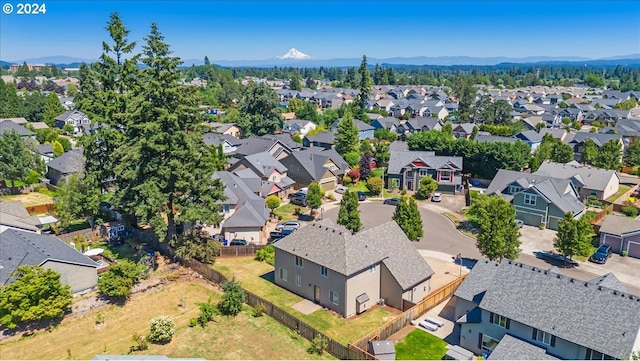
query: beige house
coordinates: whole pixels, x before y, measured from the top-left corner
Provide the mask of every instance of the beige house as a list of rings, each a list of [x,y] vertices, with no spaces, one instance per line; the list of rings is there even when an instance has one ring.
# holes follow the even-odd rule
[[[406,301],[414,305],[430,293],[430,281],[433,271],[407,238],[399,226],[393,221],[378,226],[353,235],[339,226],[334,225],[329,219],[308,225],[275,243],[275,281],[277,285],[347,317],[361,313],[382,300],[388,305],[402,310]]]
[[[294,188],[306,187],[312,182],[317,182],[323,191],[332,191],[350,168],[344,159],[333,149],[326,149],[310,148],[292,153],[285,158],[281,159],[281,163],[288,169],[287,175],[295,182]]]
[[[213,122],[209,124],[212,128],[213,128],[215,133],[233,136],[233,137],[238,138],[240,137],[240,133],[241,131],[239,126],[235,123],[223,123]]]
[[[579,194],[581,199],[585,200],[594,195],[598,200],[605,200],[617,193],[619,188],[620,180],[618,173],[614,170],[597,168],[590,166],[584,166],[575,161],[564,164],[548,161],[544,161],[534,174],[539,174],[545,176],[552,176],[558,178],[570,179]]]

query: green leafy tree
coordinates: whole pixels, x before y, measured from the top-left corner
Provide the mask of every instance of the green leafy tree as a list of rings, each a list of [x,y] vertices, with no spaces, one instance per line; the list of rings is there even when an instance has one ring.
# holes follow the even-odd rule
[[[46,100],[46,96],[40,92],[32,92],[29,94],[24,95],[24,115],[26,119],[30,122],[36,122],[43,121],[44,117],[44,108]]]
[[[222,315],[235,316],[239,314],[242,310],[242,306],[245,301],[245,293],[240,284],[235,278],[229,281],[225,281],[221,286],[224,292],[222,298],[218,304],[218,308]]]
[[[186,260],[195,259],[206,264],[214,264],[216,258],[220,253],[221,246],[219,241],[215,240],[205,231],[198,227],[192,228],[183,235],[174,239],[170,243],[176,250],[176,254],[180,257]]]
[[[318,112],[315,106],[312,102],[308,101],[303,101],[303,107],[295,111],[296,118],[301,119],[312,121],[317,123],[322,119]]]
[[[573,215],[568,211],[558,223],[558,230],[556,238],[554,240],[554,246],[557,250],[570,259],[575,255],[588,256],[591,248],[591,242],[593,235],[593,227],[586,218],[574,219]]]
[[[358,105],[360,109],[365,109],[367,101],[371,95],[373,90],[372,88],[373,84],[370,73],[367,67],[367,58],[364,54],[358,71],[359,77],[359,81],[358,88],[359,92],[358,97]]]
[[[132,262],[128,260],[119,260],[117,264],[111,266],[108,271],[104,272],[98,280],[98,290],[102,295],[116,299],[126,299],[131,295],[133,285],[138,283],[144,272],[144,266]]]
[[[496,195],[489,196],[481,195],[474,201],[469,211],[469,215],[477,220],[478,232],[476,244],[481,254],[493,261],[499,261],[505,258],[512,260],[516,259],[520,251],[519,247],[521,243],[519,239],[520,234],[518,226],[515,220],[515,207],[500,196]]]
[[[428,199],[431,194],[437,189],[438,185],[438,184],[432,177],[428,176],[421,179],[420,182],[417,193],[418,196],[423,199]]]
[[[388,142],[382,141],[375,142],[373,154],[376,161],[376,165],[379,167],[386,166],[390,159],[390,154]]]
[[[281,113],[278,107],[279,100],[277,94],[270,87],[263,83],[257,84],[250,82],[247,87],[245,96],[239,104],[239,108],[241,115],[241,119],[239,125],[244,136],[255,135],[273,134],[276,130],[281,129],[283,123]]]
[[[22,138],[18,132],[12,130],[4,132],[0,137],[0,180],[9,181],[13,187],[16,180],[23,180],[29,175],[29,171],[37,166],[38,153]]]
[[[324,193],[317,182],[312,182],[308,187],[306,199],[307,205],[312,211],[319,208],[322,204],[322,198],[324,197]]]
[[[626,151],[624,157],[624,164],[630,166],[634,167],[640,165],[640,139],[634,138],[629,143],[626,148]]]
[[[295,98],[290,99],[288,103],[288,111],[295,113],[299,112],[300,111],[304,108],[305,102],[304,100],[297,98],[293,97]]]
[[[419,241],[423,236],[423,230],[421,217],[415,199],[411,197],[402,196],[400,202],[396,207],[394,214],[392,218],[400,227],[404,232],[408,239],[412,241]]]
[[[55,157],[57,157],[63,154],[64,154],[64,149],[62,145],[58,140],[54,141],[51,144],[53,151]]]
[[[19,78],[27,78],[31,76],[31,72],[26,62],[26,60],[18,69],[15,74],[16,77]]]
[[[632,98],[618,103],[614,105],[614,109],[628,110],[632,109],[638,105],[637,101],[636,100]]]
[[[343,156],[349,153],[359,153],[359,132],[354,120],[353,115],[349,112],[344,114],[342,120],[338,124],[338,128],[335,137],[335,148],[338,153]]]
[[[456,114],[456,122],[462,123],[471,121],[473,110],[473,104],[475,103],[476,89],[473,83],[473,78],[470,76],[465,76],[460,74],[456,74],[456,78],[453,84],[452,89],[453,94],[458,100],[459,105]]]
[[[594,73],[592,73],[587,75],[584,79],[584,83],[590,87],[602,87],[606,84],[603,78]]]
[[[72,294],[69,286],[60,283],[60,274],[50,269],[44,269],[38,266],[19,266],[14,273],[15,281],[5,286],[0,286],[0,327],[12,329],[24,322],[51,320],[61,317],[69,310],[72,303]]]
[[[588,164],[593,164],[593,163],[596,159],[598,155],[598,149],[593,140],[591,139],[587,139],[584,144],[582,153],[581,158],[582,162]]]
[[[164,315],[160,315],[153,318],[150,322],[150,330],[147,339],[152,342],[157,343],[164,344],[170,342],[175,332],[176,326],[175,322],[171,317]]]
[[[57,94],[55,92],[51,92],[45,97],[44,114],[44,122],[50,127],[55,127],[55,118],[65,112],[65,110],[60,101]]]
[[[605,143],[598,149],[598,153],[596,158],[593,163],[594,166],[600,168],[616,170],[619,169],[622,153],[622,146],[618,141],[614,140],[610,140]]]
[[[90,178],[77,175],[71,175],[65,182],[59,185],[58,196],[55,205],[56,212],[58,213],[60,223],[62,227],[67,227],[74,221],[80,219],[88,219],[93,227],[94,218],[99,212],[99,206],[101,193],[95,182],[93,182]]]
[[[359,203],[357,193],[353,191],[349,191],[344,194],[340,203],[340,207],[338,215],[337,224],[344,226],[354,234],[360,230],[362,226],[360,218]]]
[[[78,89],[76,85],[74,84],[68,84],[67,87],[66,93],[68,97],[73,97],[77,96],[78,92]]]
[[[295,90],[299,91],[302,90],[302,80],[300,74],[296,71],[294,71],[292,75],[289,83],[289,87],[291,90]]]
[[[151,27],[151,32],[145,39],[141,61],[147,67],[138,74],[141,86],[132,90],[133,103],[130,109],[137,109],[129,117],[130,121],[124,130],[124,143],[113,153],[117,162],[115,173],[117,189],[114,199],[116,204],[127,214],[136,215],[141,222],[152,225],[157,235],[166,241],[173,239],[176,233],[176,222],[187,223],[198,221],[204,224],[218,224],[222,221],[215,201],[223,198],[223,189],[219,180],[211,179],[215,166],[203,138],[202,119],[198,110],[198,100],[194,88],[180,84],[179,58],[171,57],[171,52],[157,26],[154,22]]]
[[[281,201],[279,197],[275,195],[270,195],[266,198],[265,202],[267,207],[268,208],[273,212],[276,208],[280,207]]]

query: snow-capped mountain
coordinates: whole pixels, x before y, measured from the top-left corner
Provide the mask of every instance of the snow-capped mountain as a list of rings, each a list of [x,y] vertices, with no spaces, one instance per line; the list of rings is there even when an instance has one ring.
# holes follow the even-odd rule
[[[298,59],[296,60],[305,59],[309,59],[312,57],[308,55],[301,52],[294,48],[292,48],[285,54],[276,58],[281,59]]]

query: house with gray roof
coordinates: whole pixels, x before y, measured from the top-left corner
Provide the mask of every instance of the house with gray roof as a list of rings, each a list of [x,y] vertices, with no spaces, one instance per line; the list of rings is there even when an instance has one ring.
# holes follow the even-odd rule
[[[216,201],[221,206],[224,219],[219,227],[212,225],[205,226],[205,230],[213,235],[220,234],[227,240],[238,239],[245,239],[248,243],[261,244],[266,244],[267,238],[266,224],[270,217],[270,213],[265,203],[265,199],[255,193],[245,180],[237,175],[227,171],[219,171],[213,174],[213,179],[219,179],[225,187],[224,190],[225,199]]]
[[[275,253],[275,281],[277,285],[347,317],[359,314],[376,305],[381,298],[385,304],[402,310],[404,302],[417,303],[430,293],[430,279],[434,272],[406,236],[400,227],[393,221],[354,234],[326,219],[306,226],[274,243]]]
[[[334,145],[334,140],[335,134],[329,131],[325,131],[309,136],[304,136],[302,145],[306,148],[319,147],[325,149],[332,149]]]
[[[40,229],[41,223],[38,217],[30,215],[21,201],[15,201],[11,202],[5,201],[0,201],[0,233],[7,229],[14,229],[22,231],[27,231],[37,233],[41,233]]]
[[[552,162],[548,160],[542,163],[539,168],[534,174],[569,179],[573,184],[579,194],[581,199],[585,200],[592,196],[596,197],[599,200],[605,200],[616,193],[619,189],[620,179],[617,171],[613,170],[597,168],[590,166],[584,166],[574,161],[565,164]]]
[[[73,293],[90,290],[96,288],[98,279],[97,272],[98,264],[59,239],[55,237],[14,229],[8,229],[1,232],[0,244],[0,284],[5,285],[16,280],[12,274],[21,265],[40,266],[46,269],[51,269],[61,274],[60,282],[70,286]]]
[[[619,253],[626,251],[630,257],[640,258],[640,221],[634,219],[621,216],[611,215],[607,215],[604,219],[599,229],[600,237],[599,244],[611,246],[612,252]]]
[[[227,134],[209,133],[205,133],[203,136],[203,140],[206,145],[212,147],[217,147],[222,144],[223,152],[226,155],[232,155],[236,151],[238,147],[241,143],[239,139]]]
[[[401,134],[408,134],[425,131],[434,130],[442,130],[442,122],[440,119],[433,117],[416,117],[409,120],[402,124],[402,126],[405,130],[404,132],[400,133],[400,127],[398,127],[398,133]]]
[[[557,230],[559,221],[568,211],[577,219],[584,214],[585,206],[580,200],[580,196],[570,179],[547,176],[501,169],[494,177],[487,190],[487,195],[498,195],[513,204],[516,210],[516,218],[522,220],[525,224],[537,227],[543,225],[547,228]]]
[[[358,135],[360,140],[370,139],[374,139],[374,134],[375,128],[371,125],[364,122],[358,119],[354,119],[354,122],[359,131]],[[331,125],[330,130],[335,133],[339,127],[339,124],[343,118],[339,118]]]
[[[542,128],[539,133],[544,139],[545,134],[550,134],[552,137],[561,141],[564,141],[568,134],[566,130],[559,128]]]
[[[53,185],[57,185],[61,182],[64,182],[71,174],[79,174],[84,171],[85,159],[83,153],[83,148],[75,148],[53,159],[47,163],[47,177]]]
[[[577,132],[575,133],[569,133],[563,142],[567,143],[573,148],[575,160],[580,161],[582,160],[582,153],[584,145],[587,139],[591,139],[597,148],[610,141],[613,141],[621,145],[620,161],[622,159],[622,155],[624,151],[624,143],[621,135],[617,134],[596,133],[586,132]]]
[[[531,149],[532,155],[537,149],[540,145],[542,141],[542,137],[537,131],[533,130],[524,131],[519,133],[515,135],[516,138],[526,143]]]
[[[292,179],[287,176],[288,169],[268,152],[264,152],[246,156],[231,166],[228,170],[242,178],[249,179],[258,178],[259,182],[258,194],[264,198],[270,195],[275,195],[282,199],[285,199],[295,183]]]
[[[468,139],[470,138],[474,128],[477,126],[473,123],[462,123],[458,124],[452,124],[454,138],[461,138]]]
[[[479,132],[473,139],[474,142],[488,142],[492,143],[499,142],[504,142],[513,143],[519,141],[517,138],[513,137],[497,136],[489,134],[483,134]]]
[[[387,129],[391,131],[395,132],[397,128],[400,123],[397,118],[393,117],[383,117],[372,120],[370,124],[374,127],[375,130],[380,129]]]
[[[291,148],[278,139],[270,139],[262,137],[252,136],[251,137],[239,140],[240,144],[234,154],[235,158],[241,159],[242,157],[267,151],[277,159],[280,160],[293,152]]]
[[[9,119],[4,120],[0,121],[0,137],[2,137],[5,132],[14,131],[18,133],[23,139],[32,139],[35,137],[35,133],[34,133],[23,126]]]
[[[288,132],[295,133],[301,133],[303,136],[318,126],[313,122],[308,120],[296,119],[290,119],[285,121],[284,130]]]
[[[390,158],[387,173],[387,188],[406,189],[410,191],[417,191],[421,180],[426,177],[432,177],[438,184],[438,192],[455,193],[462,184],[462,176],[463,158],[454,156],[436,156],[435,152],[415,151],[409,151],[401,145],[405,142],[394,142],[392,150],[390,146]]]
[[[564,275],[551,269],[542,269],[512,261],[506,260],[499,263],[479,260],[454,294],[456,299],[455,316],[460,327],[460,346],[479,354],[487,354],[489,359],[530,360],[553,359],[629,359],[632,352],[640,350],[640,297],[631,294],[624,289],[612,274],[585,282]]]
[[[314,147],[294,152],[280,161],[288,170],[287,175],[296,182],[294,188],[306,187],[312,182],[317,182],[323,191],[329,191],[334,190],[343,177],[350,168],[344,159],[333,149],[326,149]]]
[[[68,110],[55,118],[55,126],[61,129],[66,125],[71,125],[74,129],[74,134],[81,132],[83,125],[90,125],[91,121],[89,117],[85,114],[77,110]]]

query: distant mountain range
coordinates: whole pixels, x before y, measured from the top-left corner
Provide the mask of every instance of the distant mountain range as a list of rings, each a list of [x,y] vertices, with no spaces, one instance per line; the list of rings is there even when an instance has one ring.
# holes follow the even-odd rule
[[[583,57],[549,57],[545,56],[514,58],[508,57],[470,57],[466,56],[414,57],[368,58],[368,65],[383,64],[389,66],[460,66],[531,65],[604,66],[611,66],[620,65],[624,66],[635,65],[640,66],[640,54],[629,54],[631,55],[616,56],[599,59],[594,59]],[[269,59],[257,60],[213,60],[212,63],[226,67],[271,67],[275,66],[284,67],[338,67],[359,66],[361,58],[316,59],[293,48],[287,54]],[[20,64],[24,62],[31,64],[55,64],[60,67],[78,67],[82,62],[91,63],[97,60],[86,59],[64,56],[52,56],[11,61],[0,61],[0,66],[8,66],[12,64]],[[189,67],[193,65],[204,65],[203,59],[184,59],[182,67]]]

